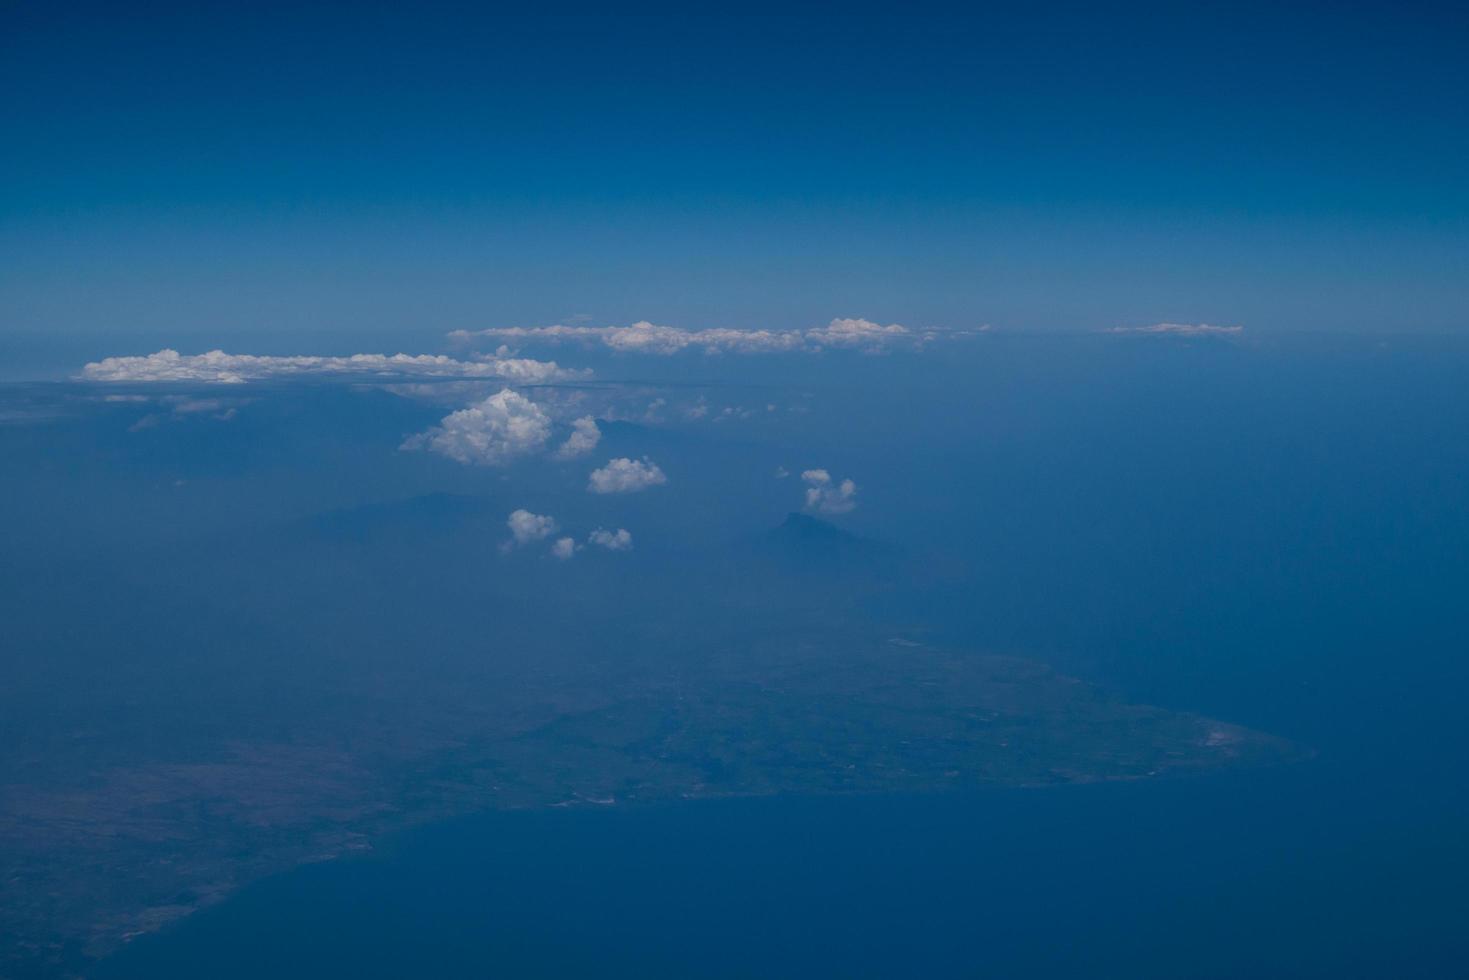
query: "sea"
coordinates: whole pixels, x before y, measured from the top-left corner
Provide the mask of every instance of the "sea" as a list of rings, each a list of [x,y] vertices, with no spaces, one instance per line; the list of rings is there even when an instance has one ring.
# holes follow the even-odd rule
[[[142,938],[97,971],[105,978],[406,977],[646,977],[1387,978],[1464,976],[1469,957],[1465,888],[1469,859],[1462,804],[1411,778],[1377,781],[1342,754],[1326,752],[1312,761],[1275,768],[1150,781],[916,796],[780,797],[494,813],[404,832],[365,856],[308,866],[256,885],[164,934]]]

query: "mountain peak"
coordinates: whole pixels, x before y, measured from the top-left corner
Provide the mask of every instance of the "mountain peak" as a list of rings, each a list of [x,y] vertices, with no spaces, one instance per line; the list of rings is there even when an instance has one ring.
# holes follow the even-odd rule
[[[893,546],[854,534],[826,521],[803,513],[791,512],[782,523],[768,532],[766,541],[774,553],[805,563],[813,560],[837,560],[845,563],[889,559],[897,550]]]
[[[790,512],[783,523],[770,532],[774,536],[793,541],[834,541],[857,542],[860,538],[826,521],[800,512]]]

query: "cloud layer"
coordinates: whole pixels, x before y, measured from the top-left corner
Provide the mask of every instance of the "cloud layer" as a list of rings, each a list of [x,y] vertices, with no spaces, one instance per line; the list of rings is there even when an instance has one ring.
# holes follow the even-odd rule
[[[231,354],[218,350],[196,355],[183,355],[169,348],[144,356],[112,357],[83,366],[81,379],[100,382],[196,382],[234,384],[279,377],[322,375],[341,375],[391,377],[495,378],[522,383],[538,383],[586,376],[591,372],[562,369],[556,363],[523,358],[488,357],[470,362],[441,355],[360,354],[338,357],[308,356],[266,356]]]
[[[504,465],[515,458],[537,452],[545,446],[551,435],[551,419],[538,405],[513,390],[506,388],[476,404],[452,413],[442,419],[439,426],[405,440],[400,448],[407,450],[426,449],[465,464],[493,466]]]
[[[840,514],[852,511],[857,505],[856,501],[857,485],[849,478],[836,483],[826,469],[808,469],[800,475],[807,487],[805,497],[805,508],[816,513],[827,514]]]
[[[605,466],[595,470],[590,474],[588,491],[598,494],[628,493],[641,491],[653,486],[666,483],[667,479],[661,468],[647,459],[635,460],[623,457],[610,460]]]
[[[823,327],[792,331],[750,330],[720,328],[689,330],[641,321],[628,326],[565,326],[491,328],[473,332],[458,330],[449,335],[458,339],[480,337],[502,341],[600,344],[617,352],[667,355],[691,350],[712,354],[728,353],[743,354],[790,352],[815,352],[830,348],[854,349],[872,352],[903,347],[918,347],[933,336],[929,333],[914,331],[897,324],[884,325],[858,318],[838,318]]]
[[[1169,323],[1166,322],[1143,326],[1124,326],[1111,328],[1105,332],[1117,334],[1192,336],[1235,335],[1242,333],[1243,326],[1220,326],[1203,323],[1195,324]]]

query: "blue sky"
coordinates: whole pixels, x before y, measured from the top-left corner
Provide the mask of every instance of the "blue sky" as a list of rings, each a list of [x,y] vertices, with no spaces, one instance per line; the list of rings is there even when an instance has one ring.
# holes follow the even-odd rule
[[[927,326],[1063,331],[1168,321],[1242,324],[1257,335],[1280,331],[1437,332],[1461,330],[1469,304],[1469,197],[1461,176],[1469,137],[1469,22],[1448,6],[1053,6],[1038,10],[920,7],[690,11],[679,7],[505,12],[472,5],[156,6],[142,12],[84,5],[7,7],[0,80],[9,94],[0,110],[0,291],[6,347],[22,359],[217,346],[278,352],[437,347],[449,329],[561,322],[579,314],[607,324],[645,319],[689,327],[808,328],[840,315]]]

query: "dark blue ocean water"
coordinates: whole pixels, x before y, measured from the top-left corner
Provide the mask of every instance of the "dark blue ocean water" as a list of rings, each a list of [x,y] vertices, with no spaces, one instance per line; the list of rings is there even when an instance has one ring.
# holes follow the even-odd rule
[[[637,808],[495,814],[405,833],[368,857],[309,867],[256,886],[170,935],[145,939],[109,964],[105,977],[444,977],[592,975],[618,977],[992,976],[997,977],[1443,977],[1463,975],[1469,944],[1463,923],[1466,858],[1463,830],[1430,801],[1357,783],[1329,760],[1285,769],[1153,783],[916,797],[758,799]]]

